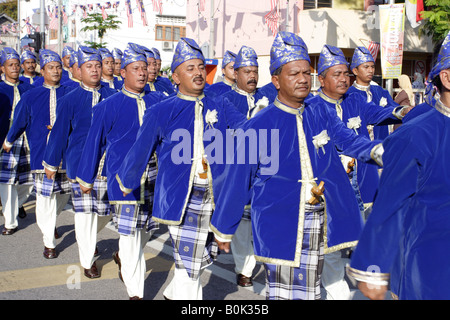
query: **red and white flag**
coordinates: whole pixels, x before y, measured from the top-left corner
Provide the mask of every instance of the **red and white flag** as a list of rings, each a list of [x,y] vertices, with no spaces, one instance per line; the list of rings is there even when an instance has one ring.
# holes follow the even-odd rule
[[[128,21],[128,28],[133,28],[133,20],[132,11],[131,7],[130,0],[126,0],[125,4],[126,6]]]
[[[50,14],[50,18],[49,29],[57,30],[58,28],[58,16],[57,9],[54,7],[51,12]]]
[[[152,0],[153,2],[153,11],[155,12],[159,12],[159,13],[161,16],[163,11],[162,4],[162,0]]]
[[[266,14],[264,18],[266,23],[271,31],[272,31],[273,36],[275,36],[277,32],[278,28],[278,18],[279,20],[278,8],[277,8],[279,0],[270,0],[271,4],[271,8],[270,12]]]
[[[380,43],[374,41],[370,41],[368,46],[367,48],[371,54],[375,61],[376,61],[380,46]]]
[[[199,0],[198,5],[198,11],[201,12],[205,11],[205,0]]]

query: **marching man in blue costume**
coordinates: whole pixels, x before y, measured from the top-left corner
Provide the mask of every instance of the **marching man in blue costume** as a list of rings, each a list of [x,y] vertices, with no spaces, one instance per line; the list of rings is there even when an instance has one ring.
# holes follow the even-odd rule
[[[54,180],[47,180],[42,162],[48,138],[56,117],[57,100],[72,90],[73,88],[60,85],[62,70],[62,61],[58,54],[50,50],[42,49],[40,53],[40,59],[41,71],[45,80],[43,85],[28,91],[24,93],[15,110],[13,123],[2,148],[8,152],[19,137],[25,132],[30,149],[30,164],[34,179],[34,186],[36,194],[36,221],[43,235],[44,249],[44,257],[50,259],[56,257],[56,220],[58,215],[63,209],[69,199],[70,191],[70,185],[63,170],[57,173]]]
[[[450,300],[450,274],[449,269],[450,257],[447,253],[450,243],[450,203],[450,181],[448,171],[450,148],[448,141],[450,133],[450,36],[448,33],[438,56],[438,61],[428,79],[436,86],[440,96],[437,100],[434,108],[422,115],[404,124],[382,142],[385,150],[383,160],[386,165],[383,169],[377,197],[357,247],[352,257],[348,274],[360,282],[358,286],[364,295],[372,299],[384,299],[389,285],[391,290],[399,299],[412,300]]]
[[[28,143],[26,139],[26,134],[22,134],[13,144],[10,152],[0,151],[0,195],[5,223],[2,235],[10,235],[14,233],[18,230],[18,222],[17,217],[26,215],[22,205],[27,199],[33,187],[33,178],[30,169],[30,159]],[[0,82],[0,94],[2,94],[2,111],[1,116],[2,132],[7,132],[13,122],[15,109],[23,94],[34,86],[19,80],[20,64],[20,56],[13,48],[6,47],[2,50],[0,59],[5,78],[3,82]]]
[[[339,48],[325,44],[319,57],[318,68],[319,79],[321,86],[318,94],[308,100],[311,104],[321,108],[329,108],[334,111],[345,125],[359,135],[363,135],[370,139],[367,125],[374,125],[394,123],[401,123],[404,108],[391,106],[381,107],[372,102],[368,103],[358,94],[347,95],[346,92],[350,84],[350,80],[347,60]],[[354,247],[356,243],[349,242],[326,248],[325,253],[324,268],[322,276],[322,284],[327,293],[327,299],[345,300],[350,298],[350,289],[345,279],[345,266],[348,260],[347,258],[342,258],[348,248]],[[365,209],[369,210],[375,196],[378,184],[378,166],[358,161],[341,154],[341,160],[355,191],[355,197],[359,203],[362,215]],[[352,64],[360,62],[359,56],[354,56]],[[355,222],[360,220],[359,216],[351,217]]]
[[[115,62],[112,53],[106,48],[99,48],[99,51],[102,57],[102,72],[101,81],[103,85],[108,86],[112,89],[120,90],[122,86],[122,84],[114,75]]]
[[[222,69],[223,77],[222,81],[215,83],[208,87],[207,91],[208,95],[210,93],[217,95],[220,95],[229,91],[232,89],[233,84],[235,84],[236,80],[234,68],[234,64],[236,59],[236,54],[228,50],[227,50],[223,56],[222,65]]]
[[[97,238],[97,232],[103,228],[110,219],[110,208],[106,188],[106,175],[102,165],[99,169],[98,178],[95,183],[94,190],[89,194],[82,194],[79,184],[75,181],[80,158],[88,132],[91,125],[93,108],[97,103],[118,92],[100,84],[101,70],[101,56],[97,50],[81,46],[77,52],[82,81],[78,87],[67,94],[59,100],[56,115],[56,119],[49,137],[43,160],[43,164],[48,178],[53,179],[63,158],[66,160],[66,171],[67,177],[72,184],[72,202],[75,213],[75,232],[79,250],[80,262],[84,270],[85,277],[96,278],[100,276],[94,260]]]
[[[152,92],[145,94],[144,89],[147,79],[147,61],[145,53],[140,45],[129,43],[123,54],[121,69],[124,85],[118,93],[96,105],[94,109],[92,124],[87,137],[84,149],[77,172],[77,179],[83,192],[90,193],[94,185],[103,152],[106,148],[105,165],[108,184],[108,196],[112,209],[114,222],[119,233],[119,251],[114,253],[113,258],[119,264],[121,277],[126,285],[130,299],[142,299],[144,294],[144,285],[146,269],[146,264],[144,256],[144,248],[152,233],[158,225],[151,220],[152,201],[157,170],[156,161],[152,159],[145,171],[139,186],[128,195],[124,197],[115,176],[120,165],[135,141],[145,110],[166,97],[162,92]]]
[[[81,82],[81,76],[80,69],[78,66],[78,54],[74,54],[70,55],[69,64],[70,72],[70,76],[65,78],[61,80],[61,84],[75,88],[79,87]]]
[[[252,131],[259,136],[257,150],[251,145],[237,144],[236,155],[245,152],[246,159],[256,152],[257,161],[246,161],[242,164],[226,164],[224,187],[216,199],[216,205],[211,225],[220,248],[226,251],[242,217],[241,210],[250,197],[255,257],[258,261],[263,262],[266,270],[266,299],[320,299],[320,278],[323,264],[324,242],[330,246],[357,240],[362,229],[362,220],[355,219],[349,226],[349,216],[360,217],[358,206],[351,186],[336,149],[345,151],[348,155],[364,161],[372,161],[372,157],[379,159],[381,150],[379,143],[357,135],[343,124],[332,110],[305,103],[305,98],[309,95],[311,86],[310,61],[306,46],[301,38],[294,34],[279,31],[271,48],[271,61],[270,70],[273,82],[278,91],[278,96],[274,103],[265,108],[254,117],[246,122],[242,128],[244,132]],[[276,167],[268,158],[270,154],[274,163],[278,160]]]
[[[251,48],[244,45],[236,56],[234,64],[234,69],[235,83],[231,86],[231,90],[223,94],[223,97],[229,100],[238,110],[249,118],[268,105],[270,101],[265,97],[261,96],[257,86],[259,76],[258,71],[257,53]],[[231,243],[231,249],[235,265],[235,271],[237,279],[237,284],[243,287],[253,286],[252,277],[253,271],[256,265],[252,242],[252,236],[250,214],[250,204],[247,204],[242,210],[243,214],[242,219]]]
[[[123,79],[121,76],[120,69],[121,71],[121,65],[123,53],[119,48],[114,48],[111,52],[113,56],[114,60],[114,77],[119,81],[123,84]]]
[[[37,63],[36,62],[36,56],[34,52],[28,50],[24,50],[26,51],[23,51],[20,58],[21,60],[21,66],[23,70],[23,74],[20,78],[20,80],[30,84],[33,85],[35,80],[37,80],[40,76],[37,75],[36,70]]]
[[[400,107],[393,99],[388,91],[380,86],[371,84],[372,78],[375,71],[375,64],[372,56],[366,47],[356,47],[354,54],[354,58],[358,58],[350,67],[352,71],[355,75],[356,79],[348,89],[347,94],[357,93],[368,102],[372,102],[382,107]],[[373,132],[371,132],[371,138],[382,140],[388,136],[391,130],[388,125],[379,125],[373,127]]]
[[[257,88],[258,78],[259,80],[257,55],[254,49],[246,46],[242,46],[236,57],[234,65],[236,83],[232,85],[232,90],[229,91],[223,94],[223,97],[229,100],[238,110],[249,118],[251,117],[251,112],[258,107],[260,103],[266,104],[264,106],[268,105],[268,99],[262,96]]]
[[[162,63],[162,62],[159,50],[155,48],[151,48],[155,56],[156,63],[157,65],[156,74],[156,78],[154,82],[156,88],[159,88],[159,90],[165,92],[169,95],[173,94],[175,92],[174,87],[172,83],[169,78],[161,76],[160,74]]]
[[[217,247],[209,230],[210,219],[214,209],[214,200],[220,190],[223,173],[223,165],[206,156],[206,150],[217,145],[216,138],[220,142],[220,138],[225,137],[227,128],[236,128],[246,121],[245,117],[234,108],[227,100],[218,98],[213,99],[203,94],[206,80],[205,60],[199,47],[193,39],[182,38],[177,45],[171,66],[174,80],[178,86],[180,92],[147,109],[135,143],[127,154],[118,171],[117,178],[124,194],[132,193],[141,183],[141,178],[146,169],[148,162],[156,151],[158,162],[158,174],[156,180],[152,218],[157,222],[167,224],[172,241],[175,264],[174,278],[162,294],[168,299],[202,299],[202,289],[200,278],[203,269],[212,263],[217,253]],[[241,217],[243,205],[240,212]]]
[[[147,58],[148,70],[148,77],[145,89],[146,92],[158,91],[164,93],[167,97],[171,91],[166,88],[168,87],[161,82],[156,82],[158,70],[158,66],[155,53],[153,49],[148,49],[147,47],[141,46],[143,49]]]

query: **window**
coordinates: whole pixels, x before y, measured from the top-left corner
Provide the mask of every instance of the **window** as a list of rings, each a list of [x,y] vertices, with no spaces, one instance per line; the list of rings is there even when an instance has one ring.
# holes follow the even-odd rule
[[[155,29],[155,39],[161,41],[176,41],[180,40],[180,38],[185,36],[186,32],[186,28],[181,26],[173,26],[161,25],[157,25]]]
[[[310,9],[323,8],[323,7],[327,8],[331,8],[332,6],[332,0],[304,0],[304,9]]]

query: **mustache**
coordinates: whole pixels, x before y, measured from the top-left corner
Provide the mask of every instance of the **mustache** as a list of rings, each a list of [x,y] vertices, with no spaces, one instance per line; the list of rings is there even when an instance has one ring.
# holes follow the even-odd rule
[[[198,76],[194,78],[193,81],[202,80],[202,82],[204,78],[202,77],[204,76]]]
[[[252,83],[257,84],[257,81],[254,79],[250,79],[247,83],[247,84],[251,84]]]

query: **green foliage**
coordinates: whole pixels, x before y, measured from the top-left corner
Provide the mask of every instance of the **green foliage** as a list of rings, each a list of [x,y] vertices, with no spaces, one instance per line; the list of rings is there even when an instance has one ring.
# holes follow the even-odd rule
[[[419,36],[424,35],[431,36],[434,43],[436,44],[445,38],[445,36],[450,29],[450,0],[425,0],[424,4],[428,7],[429,10],[423,11],[420,13],[424,19],[424,23],[422,25],[419,30]]]
[[[10,2],[0,3],[0,13],[4,13],[5,14],[12,18],[12,19],[17,20],[17,1],[8,1]]]
[[[96,49],[106,47],[107,42],[103,42],[103,38],[108,30],[115,30],[119,29],[119,25],[123,22],[116,20],[117,16],[115,15],[110,15],[105,19],[103,19],[102,14],[98,13],[92,13],[87,16],[80,21],[87,25],[80,30],[83,31],[96,31],[99,39],[101,39],[99,43],[95,42],[85,41],[86,44],[91,47]]]

